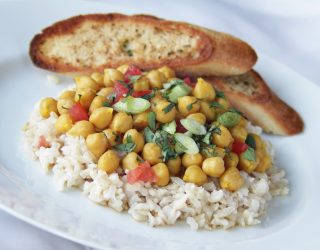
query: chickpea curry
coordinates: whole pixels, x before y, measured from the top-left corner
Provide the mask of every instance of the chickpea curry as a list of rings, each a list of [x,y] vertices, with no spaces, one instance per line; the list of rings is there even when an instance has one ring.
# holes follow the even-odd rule
[[[211,179],[216,179],[220,184],[221,188],[231,191],[235,191],[241,188],[244,183],[240,170],[250,173],[254,172],[265,172],[271,165],[271,158],[267,151],[265,142],[256,134],[248,133],[246,127],[247,121],[237,109],[232,108],[222,93],[214,89],[212,85],[200,77],[194,82],[188,77],[181,79],[177,78],[174,71],[167,66],[147,72],[143,72],[135,66],[123,65],[115,69],[105,69],[103,73],[94,73],[89,76],[83,76],[75,77],[76,86],[74,90],[68,90],[62,93],[57,99],[51,98],[43,98],[40,104],[40,113],[43,118],[49,118],[51,111],[58,115],[55,127],[57,133],[72,136],[81,136],[85,138],[87,147],[96,160],[98,168],[109,174],[122,169],[130,184],[140,181],[149,182],[158,186],[166,186],[170,181],[170,176],[179,176],[185,181],[201,186]],[[45,138],[41,138],[41,145],[45,144]]]

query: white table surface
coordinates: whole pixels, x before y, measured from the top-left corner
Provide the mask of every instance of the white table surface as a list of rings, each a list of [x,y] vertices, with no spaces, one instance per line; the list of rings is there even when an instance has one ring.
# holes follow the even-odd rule
[[[219,30],[227,32],[239,37],[251,44],[257,51],[270,56],[282,63],[285,64],[320,86],[319,76],[320,52],[320,1],[312,0],[305,1],[291,0],[284,0],[280,1],[270,0],[260,1],[246,0],[237,2],[229,0],[207,1],[201,1],[201,5],[197,0],[185,2],[180,11],[184,8],[194,8],[195,11],[202,12],[204,17],[209,19],[213,16],[215,21],[219,16]],[[65,249],[72,250],[91,249],[43,231],[0,211],[0,250],[50,250]]]

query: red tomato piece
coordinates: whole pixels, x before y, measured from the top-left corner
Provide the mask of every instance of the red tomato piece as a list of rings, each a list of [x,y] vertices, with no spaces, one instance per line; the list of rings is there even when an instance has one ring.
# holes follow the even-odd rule
[[[180,119],[177,119],[176,122],[176,132],[183,133],[187,132],[187,129],[184,128],[180,122]]]
[[[189,77],[185,77],[184,80],[184,82],[188,85],[193,88],[195,87],[196,83],[192,81],[193,80]]]
[[[137,67],[133,65],[131,65],[131,67],[130,65],[124,75],[124,80],[127,84],[128,83],[130,82],[130,78],[128,77],[133,76],[141,75],[142,74],[141,70]]]
[[[86,110],[81,104],[77,102],[69,109],[69,113],[74,123],[75,122],[83,120],[89,120],[89,118],[88,114]]]
[[[50,146],[49,141],[48,143],[46,139],[42,134],[39,138],[38,144],[38,148],[42,147],[47,148],[49,148],[51,145]]]
[[[136,98],[141,97],[142,97],[146,95],[148,95],[152,93],[152,90],[144,90],[140,91],[134,91],[132,94],[133,97],[138,97]]]
[[[146,162],[140,163],[138,167],[134,169],[129,171],[127,175],[127,179],[129,184],[133,184],[139,181],[146,182],[156,182],[157,180],[158,179],[150,165],[149,162],[145,161]]]
[[[232,151],[238,155],[239,155],[247,150],[249,146],[246,144],[240,141],[235,140],[233,144],[232,145]]]
[[[117,81],[118,82],[115,82],[114,88],[115,98],[115,102],[117,102],[125,96],[129,91],[130,90],[121,83]]]

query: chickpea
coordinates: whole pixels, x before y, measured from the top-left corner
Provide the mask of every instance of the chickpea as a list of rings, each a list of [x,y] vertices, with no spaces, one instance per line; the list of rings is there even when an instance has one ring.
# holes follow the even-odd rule
[[[95,91],[91,89],[87,88],[83,89],[77,89],[75,97],[75,102],[79,102],[84,108],[88,110],[93,99],[94,99],[95,95]]]
[[[171,159],[167,162],[167,166],[171,175],[176,175],[180,172],[181,166],[181,159],[178,155],[175,159]]]
[[[256,134],[252,134],[253,137],[255,141],[256,146],[256,150],[262,149],[266,146],[265,145],[260,136]]]
[[[199,78],[198,77],[197,82],[193,90],[193,94],[196,98],[201,99],[207,101],[213,101],[215,98],[216,93],[212,85],[204,80],[203,78]]]
[[[247,137],[248,133],[245,127],[237,125],[238,126],[235,126],[231,128],[230,129],[231,134],[235,140],[242,141],[240,142],[245,142],[245,141]]]
[[[133,115],[133,127],[139,130],[141,130],[148,126],[148,114],[150,111],[148,110],[146,111],[145,111],[141,113]]]
[[[69,114],[63,114],[59,116],[55,124],[55,128],[58,133],[65,133],[70,130],[73,125],[73,121]]]
[[[159,71],[163,74],[164,74],[167,79],[172,78],[176,77],[175,76],[175,71],[169,67],[168,66],[164,66],[158,69],[158,71]]]
[[[199,166],[195,165],[192,165],[187,168],[183,177],[183,180],[186,182],[194,183],[195,184],[199,186],[200,186],[206,183],[207,181],[207,176]]]
[[[91,77],[87,76],[77,76],[79,77],[75,77],[74,79],[76,83],[76,88],[79,89],[91,89],[95,91],[97,91],[100,87]]]
[[[140,156],[135,152],[129,152],[122,160],[122,167],[125,169],[131,170],[136,168],[141,163],[139,162]]]
[[[57,108],[60,115],[64,114],[68,114],[69,112],[69,110],[75,103],[74,99],[66,98],[61,98],[63,99],[59,99],[57,103]]]
[[[184,116],[187,116],[191,114],[196,113],[200,110],[200,104],[197,99],[196,97],[190,96],[184,96],[178,98],[178,108],[179,112]]]
[[[134,91],[138,91],[149,90],[149,79],[147,77],[143,76],[141,77],[135,82],[133,86],[134,90]]]
[[[239,158],[239,168],[247,172],[248,173],[252,173],[254,171],[257,166],[258,165],[256,160],[250,161],[252,160],[249,160],[244,157],[244,153],[242,153]]]
[[[95,72],[91,74],[91,78],[100,86],[98,87],[103,87],[104,85],[104,75],[98,72]]]
[[[176,108],[173,106],[169,111],[165,109],[171,104],[171,103],[167,101],[159,101],[156,105],[154,111],[156,115],[156,120],[159,122],[164,123],[168,123],[174,120],[177,112],[176,113]]]
[[[224,162],[222,158],[220,157],[212,157],[205,159],[202,164],[202,169],[206,175],[213,177],[219,177],[224,173],[225,169]]]
[[[89,150],[96,158],[97,159],[107,150],[108,146],[108,141],[106,137],[103,133],[93,133],[95,134],[90,134],[86,139],[86,143],[87,147]]]
[[[120,135],[116,132],[109,128],[107,130],[106,128],[103,132],[108,140],[110,146],[114,146],[120,143],[121,139]]]
[[[168,168],[165,163],[159,163],[157,164],[152,166],[152,168],[155,174],[158,178],[157,182],[155,182],[155,185],[162,187],[167,185],[168,184],[170,180],[170,176]]]
[[[91,103],[89,109],[89,114],[90,114],[95,110],[101,107],[103,107],[103,104],[106,100],[106,98],[102,96],[97,95],[96,97],[95,95],[95,97]]]
[[[130,136],[132,141],[134,142],[136,146],[135,145],[134,152],[138,153],[142,151],[143,148],[145,143],[144,136],[135,129],[129,129],[124,135],[123,143],[124,142],[125,144],[128,140],[129,135]]]
[[[247,123],[247,120],[242,116],[241,116],[238,126],[241,126],[246,127]]]
[[[244,180],[239,171],[236,167],[231,167],[230,169],[229,167],[219,179],[220,185],[223,189],[225,189],[229,191],[236,191],[240,189],[243,185],[244,184]]]
[[[226,168],[237,167],[239,160],[239,159],[238,155],[232,152],[228,153],[224,158],[224,161]]]
[[[125,74],[129,67],[129,65],[128,64],[124,64],[120,66],[116,69],[119,71],[123,74]]]
[[[41,100],[40,105],[40,115],[44,118],[48,118],[50,117],[50,113],[53,112],[57,114],[58,114],[57,103],[57,101],[53,98],[48,97]]]
[[[212,121],[214,121],[215,117],[215,111],[214,107],[210,107],[210,104],[208,102],[202,101],[200,103],[200,112],[204,114],[207,120],[211,122]]]
[[[75,136],[81,136],[85,138],[87,138],[87,136],[95,132],[93,124],[91,122],[84,120],[83,120],[74,124],[72,128],[68,131],[68,135]]]
[[[59,97],[58,99],[71,99],[73,100],[75,96],[75,94],[76,92],[71,90],[67,90],[67,91],[62,92]]]
[[[97,92],[98,97],[99,96],[102,96],[106,98],[107,100],[109,96],[110,95],[112,94],[114,89],[111,87],[104,87],[106,88],[101,88],[100,91]]]
[[[120,162],[120,159],[117,153],[113,150],[108,150],[99,158],[98,163],[98,168],[102,170],[103,170],[109,174],[114,172],[118,167]]]
[[[167,80],[164,74],[161,72],[157,70],[152,70],[148,72],[147,77],[149,79],[151,87],[161,89],[163,87],[163,83]]]
[[[144,160],[149,162],[152,165],[163,162],[162,157],[162,151],[160,147],[155,143],[151,143],[153,142],[145,144],[143,149],[142,156]]]
[[[215,147],[214,151],[216,156],[219,157],[224,158],[226,154],[225,149],[220,147]]]
[[[132,116],[127,114],[123,112],[118,112],[114,117],[111,123],[110,127],[113,131],[121,133],[125,133],[128,130],[132,128],[133,124]]]
[[[203,125],[206,123],[206,116],[202,113],[194,113],[189,115],[186,117],[194,120]]]
[[[221,125],[219,127],[221,132],[219,133],[213,133],[212,140],[213,143],[220,147],[226,147],[230,146],[233,142],[234,139],[229,131],[225,126]]]
[[[115,69],[109,68],[104,70],[104,83],[105,87],[112,87],[114,86],[114,82],[117,81],[121,80],[122,82],[124,79],[124,74],[119,71]]]
[[[192,165],[196,165],[201,166],[201,165],[203,161],[203,157],[200,153],[194,154],[189,154],[185,153],[182,157],[182,164],[184,167],[188,167]]]
[[[90,116],[89,119],[90,122],[95,125],[96,128],[100,129],[104,129],[108,127],[112,119],[113,113],[113,108],[107,107],[101,107],[99,108],[94,110]]]
[[[153,109],[156,107],[157,103],[159,103],[161,101],[166,101],[166,99],[164,99],[161,93],[162,92],[156,91],[155,90],[155,95],[151,100],[152,105]]]
[[[272,161],[270,155],[264,150],[259,149],[255,151],[258,159],[258,164],[254,171],[262,173],[264,172],[272,166]]]

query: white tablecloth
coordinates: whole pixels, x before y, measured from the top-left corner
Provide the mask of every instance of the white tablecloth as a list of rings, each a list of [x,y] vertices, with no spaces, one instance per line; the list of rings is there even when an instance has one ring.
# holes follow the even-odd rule
[[[194,8],[195,11],[202,12],[204,18],[219,17],[219,21],[217,24],[220,30],[227,32],[239,37],[248,42],[258,51],[270,56],[292,68],[314,82],[320,84],[318,77],[320,77],[319,69],[320,61],[320,32],[319,28],[320,18],[320,1],[307,1],[287,0],[277,1],[273,0],[257,1],[250,0],[238,1],[240,3],[234,3],[230,0],[208,1],[202,1],[201,4],[194,0],[194,5],[190,6],[193,2],[189,1],[178,10],[182,12],[184,7],[188,8]],[[77,244],[40,230],[6,214],[0,210],[0,249],[7,250],[33,250],[38,249],[44,250],[69,249],[67,250],[89,249],[88,247]],[[212,27],[216,26],[213,22]]]

